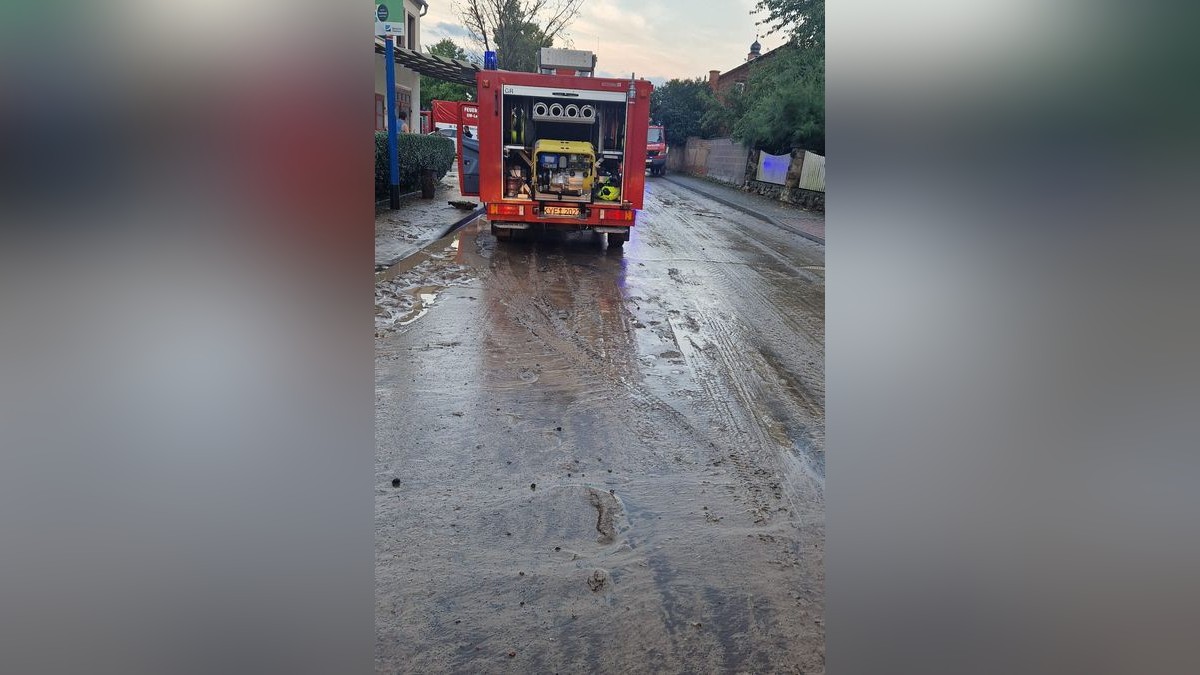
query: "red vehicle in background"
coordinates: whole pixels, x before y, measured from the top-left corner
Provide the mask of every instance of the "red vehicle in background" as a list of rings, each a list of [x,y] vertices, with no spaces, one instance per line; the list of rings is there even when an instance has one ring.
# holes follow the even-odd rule
[[[460,133],[459,128],[459,119],[461,114],[460,102],[454,101],[432,100],[430,110],[422,112],[422,126],[425,127],[428,120],[428,126],[423,133],[441,135],[451,139],[455,145],[456,155],[459,150]],[[468,139],[473,137],[478,124],[478,119],[474,108],[466,108],[468,116],[465,120],[463,136]]]
[[[432,100],[430,104],[431,110],[421,114],[429,114],[431,121],[431,127],[427,133],[440,129],[456,128],[459,124],[460,118],[460,102],[456,101]],[[468,109],[469,117],[465,120],[465,124],[474,134],[479,120],[472,110]]]
[[[653,175],[660,176],[665,174],[668,151],[664,127],[660,125],[651,125],[648,129],[647,144],[646,167]]]
[[[480,196],[496,239],[508,240],[514,231],[552,229],[596,232],[606,235],[609,247],[619,247],[628,241],[643,199],[651,82],[643,80],[590,77],[596,60],[590,51],[544,49],[539,56],[539,73],[487,70],[478,71],[476,103],[459,103],[459,176],[463,194]],[[475,114],[479,126],[474,139],[464,139],[461,132]]]

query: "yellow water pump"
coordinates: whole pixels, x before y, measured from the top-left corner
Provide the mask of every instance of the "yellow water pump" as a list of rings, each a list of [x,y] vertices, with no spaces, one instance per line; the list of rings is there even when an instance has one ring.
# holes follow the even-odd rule
[[[534,144],[534,164],[536,168],[537,192],[558,196],[590,197],[595,174],[595,156],[594,147],[590,142],[551,140],[542,139]]]

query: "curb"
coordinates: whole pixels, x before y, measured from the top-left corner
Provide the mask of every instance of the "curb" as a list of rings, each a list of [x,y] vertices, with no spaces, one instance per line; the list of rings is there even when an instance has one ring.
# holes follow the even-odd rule
[[[766,214],[725,198],[683,182],[675,180],[669,174],[661,177],[671,183],[702,195],[727,206],[735,209],[784,230],[825,246],[824,239],[777,221]]]
[[[463,218],[451,225],[439,235],[439,239],[447,236],[458,229],[485,215],[486,209],[486,205],[482,204]]]
[[[486,208],[483,204],[464,217],[453,223],[437,235],[422,243],[403,255],[384,263],[375,264],[375,273],[377,282],[386,277],[391,270],[401,263],[424,250],[432,244],[448,236],[457,230],[485,215]]]

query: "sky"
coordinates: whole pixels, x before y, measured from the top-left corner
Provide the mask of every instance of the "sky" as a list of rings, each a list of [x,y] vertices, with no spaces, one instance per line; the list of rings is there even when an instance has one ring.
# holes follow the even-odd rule
[[[628,77],[631,73],[659,84],[670,78],[707,78],[709,70],[727,71],[743,63],[758,30],[765,30],[754,23],[761,17],[750,14],[756,0],[584,0],[577,17],[567,31],[573,48],[597,53],[597,77]],[[456,0],[429,0],[429,9],[421,24],[421,43],[427,47],[447,36],[469,51],[479,50],[466,34],[454,6]],[[780,35],[760,36],[764,53],[785,42]],[[568,47],[561,39],[555,42],[556,47]]]

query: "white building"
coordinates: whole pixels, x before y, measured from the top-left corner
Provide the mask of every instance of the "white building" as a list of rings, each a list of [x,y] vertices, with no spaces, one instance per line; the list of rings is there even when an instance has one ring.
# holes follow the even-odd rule
[[[407,111],[410,130],[420,131],[420,74],[397,63],[395,71],[397,114],[401,111]],[[422,51],[420,36],[420,19],[428,11],[428,2],[424,0],[403,0],[405,35],[395,45],[418,52]],[[386,129],[386,65],[383,53],[375,53],[375,129],[381,131]],[[398,21],[399,0],[382,0],[390,8],[390,21]]]

